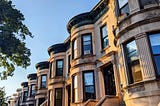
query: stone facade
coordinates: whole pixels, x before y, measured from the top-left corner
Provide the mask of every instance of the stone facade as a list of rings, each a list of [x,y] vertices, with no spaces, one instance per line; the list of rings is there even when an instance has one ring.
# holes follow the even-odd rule
[[[48,53],[50,57],[47,62],[41,62],[36,65],[38,82],[37,81],[35,101],[36,99],[36,106],[158,106],[160,103],[160,83],[159,79],[160,73],[160,6],[160,0],[102,0],[89,12],[74,16],[67,24],[67,29],[70,35],[63,43],[55,44],[48,48]],[[46,83],[47,85],[45,89],[41,90],[42,76],[43,74],[47,75]],[[40,104],[39,100],[41,97],[45,98]],[[22,97],[24,92],[24,86],[21,92]],[[49,67],[45,67],[47,63]]]

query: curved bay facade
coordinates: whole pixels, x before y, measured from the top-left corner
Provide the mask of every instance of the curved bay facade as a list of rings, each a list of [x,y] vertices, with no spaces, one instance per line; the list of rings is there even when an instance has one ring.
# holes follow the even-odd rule
[[[35,94],[36,106],[158,106],[160,103],[160,83],[159,79],[160,73],[160,6],[160,0],[101,0],[91,11],[77,15],[70,20],[67,25],[67,29],[70,35],[63,43],[55,44],[49,47],[48,50],[49,57],[48,61],[41,62],[36,64],[37,73],[36,96]],[[46,87],[41,89],[43,80],[41,79],[45,79]],[[20,94],[23,97],[25,89],[23,87]],[[28,104],[24,100],[23,105]],[[45,74],[46,78],[42,78]],[[16,101],[13,98],[12,101]]]

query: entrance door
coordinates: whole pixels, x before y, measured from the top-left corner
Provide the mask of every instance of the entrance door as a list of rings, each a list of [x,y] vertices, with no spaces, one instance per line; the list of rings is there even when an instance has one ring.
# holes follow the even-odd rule
[[[111,64],[107,65],[107,66],[103,68],[102,72],[103,72],[104,79],[105,89],[105,94],[108,95],[116,95],[116,91],[115,82],[114,75],[113,66],[114,65]]]

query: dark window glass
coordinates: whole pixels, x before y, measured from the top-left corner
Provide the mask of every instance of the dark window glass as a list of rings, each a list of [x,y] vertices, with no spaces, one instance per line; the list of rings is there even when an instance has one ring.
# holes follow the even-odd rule
[[[85,35],[82,37],[83,43],[82,42],[83,46],[83,50],[82,50],[84,55],[89,54],[93,53],[92,52],[92,47],[91,34],[87,34],[89,35]]]
[[[76,102],[78,101],[78,88],[77,75],[76,75],[74,76],[73,77],[73,91],[72,95],[73,93],[73,99],[72,97],[73,100],[71,101]]]
[[[68,57],[68,73],[70,73],[71,64],[70,63],[71,56],[69,54]]]
[[[127,70],[128,68],[128,76],[129,82],[130,84],[136,82],[141,81],[142,79],[142,75],[140,67],[139,57],[137,48],[135,40],[134,40],[130,42],[125,45],[126,53],[126,55],[128,66]]]
[[[108,36],[107,26],[105,25],[100,28],[101,32],[102,44],[102,48],[103,48],[107,47],[109,43]]]
[[[46,84],[47,76],[46,75],[42,75],[41,78],[41,88],[46,88]]]
[[[108,95],[116,95],[115,79],[114,76],[113,65],[111,64],[109,65],[105,67],[104,67],[102,72],[103,72],[104,79],[105,89],[105,94]]]
[[[157,4],[160,3],[160,0],[138,0],[140,1],[140,5],[143,10],[144,6],[155,4],[159,5]]]
[[[55,91],[55,106],[62,106],[62,88],[56,88]]]
[[[39,98],[38,106],[39,106],[47,99],[44,98]]]
[[[131,13],[130,12],[128,2],[128,0],[118,0],[119,5],[120,15],[127,14]]]
[[[30,92],[30,96],[34,96],[35,94],[35,85],[32,84],[31,87]]]
[[[49,65],[49,68],[50,72],[49,70],[50,74],[49,76],[51,79],[52,75],[52,61]]]
[[[84,81],[84,100],[87,101],[89,99],[95,99],[95,89],[94,80],[94,76],[93,72],[85,72],[83,73]]]
[[[50,106],[51,100],[51,91],[49,89],[48,94],[48,106]]]
[[[23,96],[23,101],[24,103],[27,99],[28,95],[28,91],[24,91]]]
[[[150,41],[151,45],[152,52],[154,59],[154,61],[156,68],[158,76],[160,76],[160,33],[156,34],[153,34],[149,36]]]
[[[77,56],[77,39],[76,39],[72,41],[72,59],[75,59]]]
[[[62,60],[57,60],[56,63],[56,76],[63,76],[63,60],[61,59]]]

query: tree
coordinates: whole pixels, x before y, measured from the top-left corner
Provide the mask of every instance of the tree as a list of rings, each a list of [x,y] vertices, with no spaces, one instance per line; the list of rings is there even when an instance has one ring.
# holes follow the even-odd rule
[[[8,106],[6,105],[7,103],[8,97],[6,97],[6,95],[4,87],[1,88],[0,86],[0,106]]]
[[[22,13],[18,10],[15,7],[10,0],[0,0],[0,68],[0,78],[1,80],[5,79],[9,76],[12,76],[14,72],[16,66],[19,66],[23,68],[27,68],[30,64],[30,58],[29,58],[31,54],[30,51],[31,50],[27,48],[25,42],[27,36],[32,37],[33,37],[31,33],[24,23],[23,22],[25,19]]]

